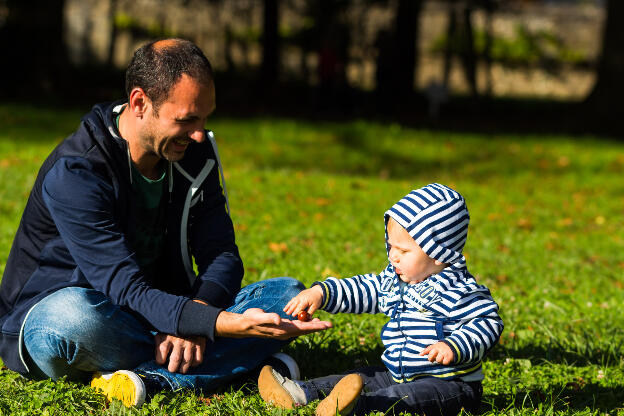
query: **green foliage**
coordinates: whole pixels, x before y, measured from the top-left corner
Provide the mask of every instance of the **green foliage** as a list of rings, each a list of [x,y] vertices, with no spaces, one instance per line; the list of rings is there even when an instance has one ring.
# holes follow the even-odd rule
[[[149,38],[160,38],[175,37],[176,33],[167,29],[161,24],[155,21],[145,23],[134,17],[124,13],[117,13],[114,19],[114,23],[117,28],[123,30],[127,30],[133,33],[134,35]]]
[[[465,195],[472,217],[465,251],[470,271],[492,290],[506,325],[503,337],[484,363],[485,391],[482,415],[577,415],[624,414],[624,350],[624,317],[620,310],[624,300],[624,219],[621,212],[624,207],[624,144],[604,138],[549,135],[474,134],[411,129],[396,125],[363,121],[344,123],[310,123],[279,119],[209,119],[219,143],[226,176],[237,240],[246,267],[245,284],[273,276],[291,275],[308,284],[330,275],[345,277],[358,273],[378,272],[386,265],[383,236],[383,211],[412,189],[434,181],[448,184]],[[126,410],[117,402],[109,404],[85,386],[71,382],[27,381],[5,369],[0,372],[0,414],[16,414],[249,415],[314,414],[314,404],[286,413],[262,403],[253,380],[201,396],[186,392],[161,394],[139,409]],[[41,162],[58,141],[75,128],[81,112],[0,104],[0,267],[2,271],[29,191]],[[285,349],[299,361],[304,377],[315,377],[379,362],[382,347],[378,336],[384,316],[318,314],[334,323],[333,330],[300,338]]]
[[[514,29],[514,33],[511,37],[492,35],[490,49],[490,57],[493,62],[497,62],[507,66],[518,66],[541,65],[549,67],[555,67],[562,64],[583,64],[587,62],[587,54],[582,51],[571,48],[565,45],[561,38],[552,32],[545,30],[532,31],[522,24],[517,24]],[[484,30],[476,29],[473,32],[475,54],[484,59],[487,52],[487,34]],[[467,46],[465,37],[461,33],[457,33],[451,40],[451,51],[455,54],[461,54]],[[446,34],[441,34],[433,43],[431,49],[435,53],[442,53],[446,50],[449,40]]]

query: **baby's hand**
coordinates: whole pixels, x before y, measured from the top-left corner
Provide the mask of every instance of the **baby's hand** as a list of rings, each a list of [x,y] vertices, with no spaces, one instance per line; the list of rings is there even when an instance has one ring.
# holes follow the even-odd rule
[[[428,355],[428,360],[431,362],[436,362],[444,365],[448,365],[452,362],[454,355],[450,347],[445,343],[440,341],[425,348],[419,355],[422,356]]]
[[[323,291],[320,286],[317,285],[303,291],[289,301],[284,308],[284,312],[289,315],[297,315],[300,311],[305,310],[311,315],[320,307],[323,297]]]

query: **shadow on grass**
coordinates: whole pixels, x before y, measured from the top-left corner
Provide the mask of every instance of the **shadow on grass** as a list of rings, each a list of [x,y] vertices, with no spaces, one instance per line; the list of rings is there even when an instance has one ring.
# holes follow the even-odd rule
[[[429,104],[424,91],[414,92],[399,102],[395,96],[386,102],[381,102],[376,92],[347,88],[342,93],[343,98],[339,104],[319,100],[317,91],[305,85],[294,83],[274,88],[267,94],[266,85],[251,83],[243,86],[240,79],[219,78],[217,83],[219,91],[219,114],[238,117],[260,116],[283,117],[311,122],[328,121],[344,122],[362,119],[385,123],[396,123],[403,126],[436,130],[471,132],[479,134],[560,134],[577,135],[594,134],[618,139],[623,131],[618,113],[606,114],[582,102],[523,97],[508,98],[500,97],[486,97],[474,98],[469,96],[453,95],[440,109],[439,116],[435,118],[429,117]]]
[[[258,151],[258,146],[251,147],[249,139],[241,140],[236,156],[245,160],[257,169],[287,168],[297,171],[319,171],[331,174],[400,179],[410,179],[420,175],[446,176],[459,178],[467,175],[476,180],[513,176],[519,173],[530,172],[550,178],[568,175],[572,172],[606,170],[616,175],[624,173],[624,164],[619,161],[577,161],[566,152],[573,152],[575,147],[589,151],[597,142],[592,138],[580,138],[571,146],[560,152],[556,138],[504,136],[472,136],[446,132],[438,134],[428,131],[404,131],[399,128],[362,122],[340,124],[336,123],[297,126],[295,130],[283,120],[275,120],[269,135],[259,142],[262,151]],[[317,135],[319,142],[296,139],[298,134],[308,136]],[[265,123],[263,119],[254,119],[252,126]],[[236,147],[238,143],[234,141],[228,145]]]
[[[474,114],[474,120],[458,109],[459,117],[472,119],[471,123],[460,127],[453,123],[403,122],[400,118],[352,117],[339,117],[315,118],[304,113],[286,114],[275,113],[263,114],[250,113],[252,120],[239,113],[230,113],[234,125],[239,118],[242,124],[250,122],[246,130],[252,130],[262,123],[271,123],[269,137],[255,144],[245,139],[237,142],[235,131],[226,134],[224,148],[237,146],[236,155],[254,165],[256,169],[286,168],[301,171],[317,171],[366,177],[410,179],[420,175],[430,175],[456,177],[469,177],[480,180],[525,172],[536,172],[542,176],[555,177],[569,173],[569,169],[604,169],[615,175],[624,173],[624,164],[618,161],[602,167],[568,165],[567,158],[561,159],[554,145],[546,147],[539,137],[508,136],[514,129],[494,128],[476,128],[482,124],[501,123],[498,113]],[[47,104],[43,105],[0,103],[0,123],[3,127],[3,135],[12,140],[35,142],[53,140],[60,141],[76,129],[82,115],[91,108],[86,105],[79,110],[67,110]],[[584,136],[579,138],[574,145],[591,150],[592,146],[609,138]],[[546,129],[538,134],[548,134],[547,141],[570,140],[560,129],[554,133]],[[283,131],[283,124],[293,120],[305,122],[293,131]],[[300,134],[313,136],[312,141],[298,140]],[[420,129],[405,132],[401,126]],[[219,117],[229,114],[227,110],[218,112]],[[511,105],[509,111],[521,119]],[[276,115],[290,118],[271,120]],[[293,136],[283,140],[282,134]]]
[[[520,389],[507,394],[484,395],[478,414],[489,412],[497,413],[509,409],[538,409],[544,414],[574,410],[579,411],[590,409],[594,411],[609,413],[618,408],[622,408],[621,389],[617,387],[609,388],[591,383],[585,384],[577,382],[570,382],[559,389],[548,392],[537,390],[526,390]]]
[[[488,359],[503,359],[508,358],[529,360],[533,363],[544,362],[581,367],[589,365],[597,365],[606,366],[619,362],[623,352],[620,344],[616,345],[608,346],[604,349],[588,347],[575,349],[561,345],[553,345],[544,346],[529,345],[518,347],[497,346],[488,355]]]

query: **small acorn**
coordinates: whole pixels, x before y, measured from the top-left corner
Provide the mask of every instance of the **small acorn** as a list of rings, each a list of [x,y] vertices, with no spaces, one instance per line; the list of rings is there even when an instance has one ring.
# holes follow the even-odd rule
[[[306,322],[310,320],[310,316],[308,312],[304,310],[303,310],[298,313],[297,318],[300,321]]]

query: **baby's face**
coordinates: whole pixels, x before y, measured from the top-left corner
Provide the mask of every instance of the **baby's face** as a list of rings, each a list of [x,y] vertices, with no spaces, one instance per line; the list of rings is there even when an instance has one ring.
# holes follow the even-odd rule
[[[440,273],[447,265],[429,257],[424,252],[403,227],[390,218],[388,221],[388,228],[389,260],[402,281],[411,284],[421,282],[433,274]]]

